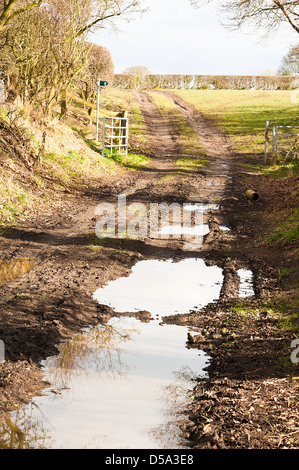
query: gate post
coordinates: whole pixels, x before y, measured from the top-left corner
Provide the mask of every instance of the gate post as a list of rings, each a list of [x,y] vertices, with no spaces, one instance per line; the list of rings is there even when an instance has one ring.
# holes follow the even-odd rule
[[[275,125],[273,125],[272,136],[273,134],[272,145],[272,151],[273,155],[275,154],[276,140],[276,129]]]
[[[268,162],[268,153],[269,137],[269,121],[266,121],[266,125],[265,140],[265,164],[269,163]]]

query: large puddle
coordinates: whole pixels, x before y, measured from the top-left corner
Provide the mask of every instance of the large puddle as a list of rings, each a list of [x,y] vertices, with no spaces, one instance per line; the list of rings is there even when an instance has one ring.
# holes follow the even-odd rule
[[[207,266],[203,259],[190,258],[177,262],[170,260],[165,261],[159,260],[140,261],[133,267],[131,275],[111,282],[105,287],[95,292],[94,297],[101,304],[110,305],[116,312],[137,312],[145,309],[152,314],[160,317],[181,313],[186,313],[195,308],[200,308],[219,297],[223,280],[222,270],[216,266]]]
[[[188,312],[202,307],[219,298],[223,280],[222,269],[216,266],[207,266],[203,259],[190,258],[175,262],[171,260],[150,260],[137,262],[129,276],[112,281],[95,292],[94,297],[100,304],[111,306],[118,315],[113,317],[107,324],[86,329],[72,339],[59,345],[59,355],[49,358],[42,363],[45,379],[51,383],[52,388],[43,396],[37,397],[28,405],[14,412],[1,433],[4,446],[8,447],[13,433],[15,441],[11,447],[80,449],[89,448],[116,449],[165,449],[188,448],[188,442],[181,439],[179,421],[185,417],[181,414],[192,398],[192,392],[197,378],[205,375],[204,369],[210,359],[201,351],[187,348],[188,328],[180,326],[163,324],[162,318],[169,315]],[[152,317],[143,322],[132,316],[119,314],[149,311]]]
[[[185,444],[181,442],[178,422],[180,409],[185,406],[190,398],[195,378],[202,374],[202,370],[208,359],[197,350],[189,350],[185,347],[186,339],[185,328],[168,325],[158,327],[155,323],[145,324],[134,318],[114,318],[105,326],[99,326],[77,336],[73,341],[60,346],[60,355],[49,359],[44,363],[46,379],[55,384],[56,394],[52,393],[34,400],[34,405],[28,406],[24,417],[24,410],[15,413],[14,421],[22,430],[26,430],[25,440],[30,447],[63,448],[141,449],[162,448],[183,448]]]
[[[162,324],[161,318],[167,315],[187,312],[195,308],[199,308],[219,297],[222,283],[222,270],[215,266],[206,266],[203,259],[186,259],[178,262],[154,260],[137,262],[130,276],[116,280],[95,292],[94,296],[100,304],[111,305],[116,312],[136,312],[142,310],[150,312],[152,321],[143,322],[133,317],[113,317],[107,324],[87,329],[72,340],[59,346],[60,354],[43,362],[44,378],[52,384],[52,390],[44,396],[35,398],[31,404],[13,413],[12,420],[22,436],[23,445],[32,448],[95,448],[118,449],[185,448],[189,444],[181,441],[179,423],[181,411],[191,399],[195,379],[205,374],[203,370],[209,360],[201,351],[186,348],[188,329],[181,326]]]

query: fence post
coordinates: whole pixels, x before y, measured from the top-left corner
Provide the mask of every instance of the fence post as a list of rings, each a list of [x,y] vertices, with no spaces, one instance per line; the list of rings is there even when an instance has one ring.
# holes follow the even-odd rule
[[[124,119],[120,119],[120,126],[119,124],[120,130],[120,135],[121,139],[120,140],[122,145],[125,145],[127,140],[127,118],[128,114],[127,111],[122,111],[116,116]]]
[[[125,139],[126,153],[126,157],[128,154],[128,145],[129,133],[129,129],[128,118],[126,118],[126,134]]]
[[[265,164],[269,163],[268,162],[268,153],[269,137],[269,121],[266,121],[266,125],[265,140]]]
[[[273,133],[272,146],[272,151],[273,155],[275,154],[276,140],[276,128],[274,124],[272,132]]]

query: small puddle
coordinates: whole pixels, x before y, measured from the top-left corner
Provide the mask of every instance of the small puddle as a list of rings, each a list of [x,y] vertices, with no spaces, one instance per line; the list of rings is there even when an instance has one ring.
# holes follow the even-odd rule
[[[207,224],[203,224],[197,225],[190,227],[182,225],[176,224],[172,225],[170,225],[162,227],[158,232],[158,235],[186,235],[195,237],[200,236],[204,236],[208,234],[210,230],[209,225]],[[225,231],[230,231],[231,229],[230,228],[226,226],[220,225],[218,230]]]
[[[166,226],[160,229],[158,233],[158,234],[163,235],[182,235],[203,236],[209,233],[209,228],[208,224],[204,224],[195,226],[192,227],[188,227],[180,225],[172,225]]]
[[[59,348],[60,354],[49,358],[42,363],[45,379],[51,383],[54,391],[50,391],[44,396],[35,398],[32,403],[12,414],[12,420],[22,436],[22,441],[27,448],[44,448],[165,449],[188,448],[188,442],[181,440],[179,420],[186,418],[182,413],[190,401],[195,379],[206,374],[203,370],[208,363],[208,358],[202,351],[186,348],[188,328],[182,326],[162,324],[161,317],[178,313],[187,313],[219,298],[223,280],[222,270],[216,266],[207,266],[203,259],[191,258],[176,262],[172,260],[149,260],[137,262],[129,276],[112,281],[95,292],[94,297],[100,304],[110,305],[116,312],[135,312],[146,309],[154,318],[147,323],[128,316],[114,317],[105,325],[88,328],[71,340],[61,344]]]
[[[184,210],[191,211],[198,211],[203,213],[207,212],[211,210],[219,210],[219,206],[220,207],[218,204],[208,203],[197,203],[193,204],[185,204],[184,206]]]
[[[157,235],[187,236],[196,237],[202,237],[208,234],[210,230],[208,223],[198,223],[190,227],[190,222],[188,219],[187,224],[176,224],[166,225],[161,228],[157,233]],[[219,210],[219,205],[211,203],[194,203],[190,204],[184,204],[184,211],[197,213],[198,214],[205,214],[211,211]],[[197,239],[197,245],[190,243],[190,248],[200,247],[202,243],[202,239]],[[219,229],[223,231],[230,231],[230,228],[229,228],[220,224]]]
[[[18,277],[28,273],[34,266],[35,262],[34,258],[19,258],[12,261],[5,262],[0,260],[0,286],[8,283],[14,280]]]
[[[239,293],[239,297],[244,297],[253,296],[255,295],[253,279],[254,278],[253,274],[251,270],[243,269],[238,269],[237,273],[240,279]]]

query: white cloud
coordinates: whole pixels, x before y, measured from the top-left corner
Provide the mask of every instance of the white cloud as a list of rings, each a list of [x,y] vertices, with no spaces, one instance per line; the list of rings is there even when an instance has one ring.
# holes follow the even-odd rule
[[[121,22],[121,31],[117,33],[105,30],[101,30],[90,38],[95,42],[108,48],[112,55],[117,73],[121,73],[127,67],[137,65],[147,66],[153,73],[186,74],[259,74],[268,69],[276,70],[291,44],[298,42],[297,34],[289,27],[284,28],[273,38],[269,39],[268,44],[260,43],[257,36],[240,32],[230,32],[220,24],[220,18],[214,5],[210,4],[198,9],[192,8],[188,0],[148,0],[144,3],[150,7],[150,11],[142,16],[138,15],[128,23]]]

